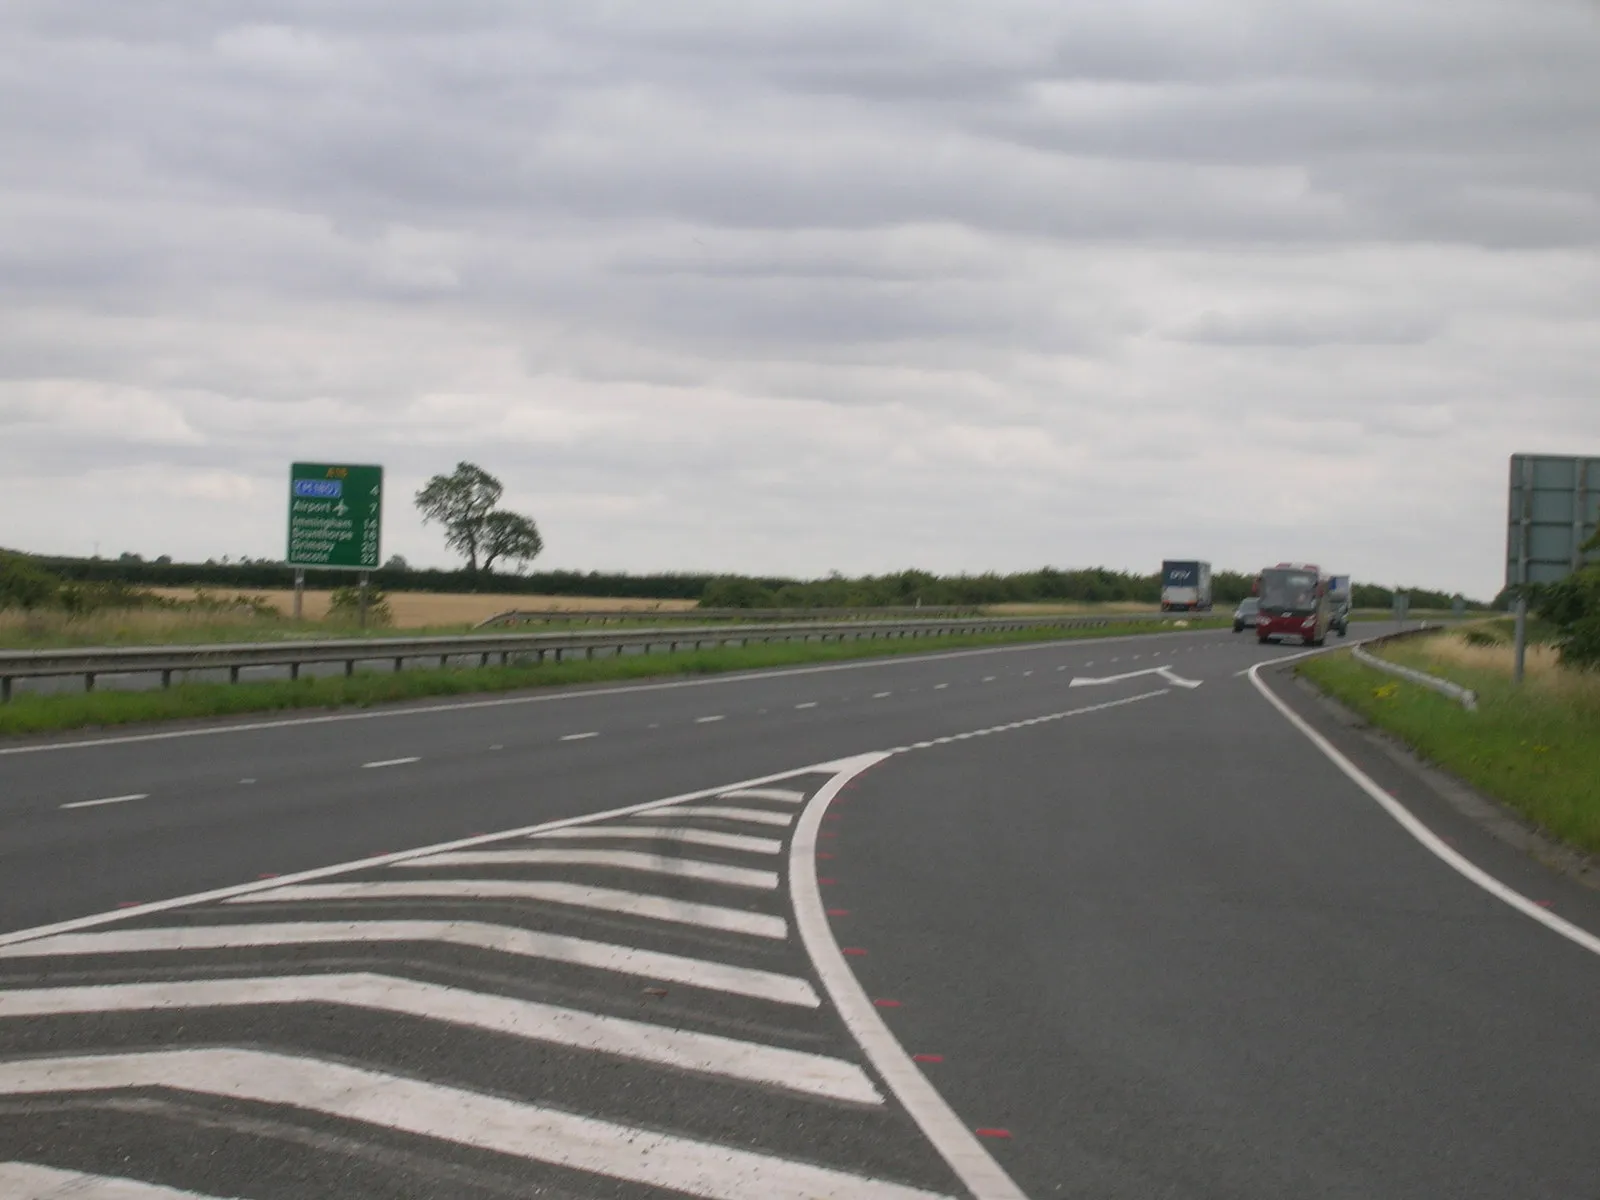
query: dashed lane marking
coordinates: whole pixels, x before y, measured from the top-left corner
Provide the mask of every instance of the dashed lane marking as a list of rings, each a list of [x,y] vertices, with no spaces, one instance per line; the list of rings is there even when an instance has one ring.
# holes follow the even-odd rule
[[[565,735],[559,739],[563,742],[574,742],[598,738],[600,735],[599,731],[584,732]]]
[[[709,715],[696,718],[695,724],[706,724],[720,722],[726,719],[724,715]]]
[[[382,881],[292,885],[233,898],[227,903],[244,904],[411,899],[484,900],[531,900],[780,940],[787,936],[788,925],[783,917],[641,893],[552,881],[466,880],[428,880]]]
[[[578,850],[540,850],[470,851],[445,853],[407,861],[401,865],[411,868],[478,866],[586,866],[653,873],[758,890],[775,890],[779,884],[776,872],[632,851]]]
[[[188,1049],[32,1059],[0,1064],[0,1095],[79,1093],[93,1091],[166,1088],[314,1112],[563,1167],[718,1200],[810,1200],[823,1195],[847,1195],[868,1200],[926,1200],[935,1193],[764,1154],[641,1129],[543,1107],[317,1059],[241,1049]]]
[[[143,800],[150,798],[148,793],[138,793],[67,803],[58,806],[63,810],[81,809]]]
[[[60,935],[0,948],[0,960],[70,954],[96,955],[383,942],[440,943],[566,963],[609,972],[686,985],[809,1008],[820,1004],[812,987],[803,979],[778,973],[524,929],[473,922],[405,920],[373,921],[271,923],[222,926],[193,926]]]
[[[859,1067],[835,1058],[527,1001],[372,973],[350,973],[43,988],[0,991],[0,1018],[294,1004],[323,1004],[400,1014],[716,1076],[858,1104],[882,1105],[884,1099]]]
[[[813,701],[795,704],[794,707],[797,710],[804,710],[816,708],[819,702]]]
[[[315,716],[239,722],[191,728],[87,738],[0,747],[0,757],[60,752],[167,740],[240,734],[265,730],[347,722],[381,720],[535,704],[557,703],[639,693],[729,685],[771,679],[777,671],[724,674],[710,678],[634,684],[572,691],[343,712]],[[780,669],[785,677],[902,666],[1056,648],[1070,648],[1070,644],[1058,641],[939,652]],[[1105,643],[1123,643],[1157,635],[1133,634],[1097,640]],[[1210,631],[1195,631],[1191,634],[1165,636],[1190,636]]]
[[[390,759],[371,761],[362,764],[362,769],[379,769],[414,764],[421,761],[420,756],[408,756]]]
[[[872,699],[882,699],[892,696],[892,691],[882,691],[873,694]]]

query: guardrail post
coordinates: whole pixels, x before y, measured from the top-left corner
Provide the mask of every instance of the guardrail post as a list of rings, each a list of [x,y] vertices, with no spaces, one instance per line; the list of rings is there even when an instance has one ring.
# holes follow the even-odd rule
[[[403,657],[397,655],[394,660],[394,669],[397,674],[403,669]],[[441,666],[445,665],[441,656]]]
[[[594,657],[594,648],[592,645],[585,647],[585,658],[591,661]]]
[[[289,664],[290,676],[290,681],[297,681],[300,673],[300,663],[296,661]]]
[[[94,673],[85,673],[85,692],[93,692],[96,677]]]
[[[161,672],[161,686],[164,690],[170,688],[172,673],[171,669],[163,669]]]
[[[229,680],[230,684],[237,684],[239,680],[240,667],[236,664],[229,667]]]
[[[481,654],[480,663],[480,667],[487,668],[489,665],[491,656],[490,652],[486,651]]]
[[[345,661],[345,677],[353,677],[355,666],[355,659],[351,659]]]
[[[11,701],[13,692],[13,683],[10,676],[0,677],[0,703],[8,703]]]

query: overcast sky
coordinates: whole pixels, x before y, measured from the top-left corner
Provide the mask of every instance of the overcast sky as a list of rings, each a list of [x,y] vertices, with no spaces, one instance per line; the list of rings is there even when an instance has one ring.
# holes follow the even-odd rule
[[[468,458],[504,479],[508,504],[537,518],[546,542],[539,568],[710,569],[806,576],[921,567],[945,573],[1101,564],[1151,572],[1162,557],[1199,557],[1240,570],[1291,557],[1370,579],[1493,594],[1502,582],[1507,458],[1514,451],[1600,454],[1600,7],[1591,0],[591,0],[7,1],[0,3],[0,546],[59,553],[283,556],[288,463],[296,459],[384,463],[390,483],[383,550],[427,564],[453,561],[408,501],[427,477]]]

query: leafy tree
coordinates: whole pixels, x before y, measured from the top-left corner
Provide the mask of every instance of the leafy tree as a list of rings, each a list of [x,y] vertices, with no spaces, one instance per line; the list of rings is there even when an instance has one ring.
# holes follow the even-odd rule
[[[408,560],[403,555],[395,554],[390,557],[383,565],[382,569],[388,571],[404,572],[409,570],[410,566]]]
[[[542,551],[542,539],[534,521],[523,515],[503,510],[495,510],[485,518],[482,548],[484,555],[483,569],[487,573],[491,572],[495,562],[502,559],[523,563],[530,561]]]
[[[422,515],[424,524],[436,521],[444,526],[446,545],[467,557],[470,570],[475,573],[479,568],[479,555],[486,542],[486,521],[503,494],[503,485],[498,479],[474,464],[462,461],[451,475],[436,475],[415,495],[415,503]]]
[[[12,606],[27,611],[51,603],[58,594],[60,582],[55,576],[41,569],[28,559],[19,555],[0,554],[0,612]]]
[[[1532,603],[1538,614],[1555,626],[1557,646],[1562,664],[1583,669],[1600,669],[1600,563],[1591,563],[1556,583],[1544,586],[1535,592]],[[1589,553],[1600,551],[1600,529],[1582,548]]]
[[[776,601],[774,594],[755,580],[737,576],[728,576],[711,580],[706,586],[699,600],[699,608],[733,608],[742,609],[775,607]]]

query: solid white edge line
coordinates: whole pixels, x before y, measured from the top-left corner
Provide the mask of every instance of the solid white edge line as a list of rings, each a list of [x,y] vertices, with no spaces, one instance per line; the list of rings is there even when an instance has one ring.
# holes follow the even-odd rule
[[[727,795],[810,774],[825,773],[835,768],[831,761],[720,786],[585,815],[553,820],[502,832],[488,834],[286,874],[273,879],[223,887],[0,934],[0,947],[47,936],[90,928],[199,903],[227,900],[292,884],[317,881],[360,870],[397,864],[434,854],[489,845],[549,830],[650,811],[681,803]],[[785,792],[803,798],[804,793]]]
[[[62,810],[80,809],[141,800],[149,798],[149,794],[139,793],[98,799],[65,803],[58,806]]]
[[[963,1123],[898,1042],[852,973],[834,937],[823,906],[816,870],[817,833],[828,806],[848,782],[893,755],[880,751],[840,763],[837,774],[814,795],[802,815],[790,848],[790,883],[797,925],[805,947],[825,989],[857,1044],[925,1135],[973,1195],[974,1200],[1025,1200],[1024,1194]]]
[[[1057,638],[1028,643],[930,653],[923,655],[897,655],[802,667],[790,667],[707,677],[575,690],[549,690],[531,694],[501,696],[491,699],[333,713],[312,717],[299,717],[16,746],[0,746],[0,757],[329,724],[465,711],[649,692],[724,685],[878,667],[905,665],[1007,653],[1034,652],[1057,647],[1071,649],[1088,640],[1103,644],[1161,636],[1200,637],[1218,630],[1153,630],[1149,633],[1122,635],[1109,638]]]
[[[1249,670],[1249,679],[1271,705],[1352,781],[1427,850],[1474,884],[1511,907],[1593,954],[1600,955],[1600,938],[1538,905],[1479,867],[1442,840],[1408,809],[1388,793],[1273,692],[1259,677],[1261,668],[1290,660],[1278,659],[1256,665]]]

